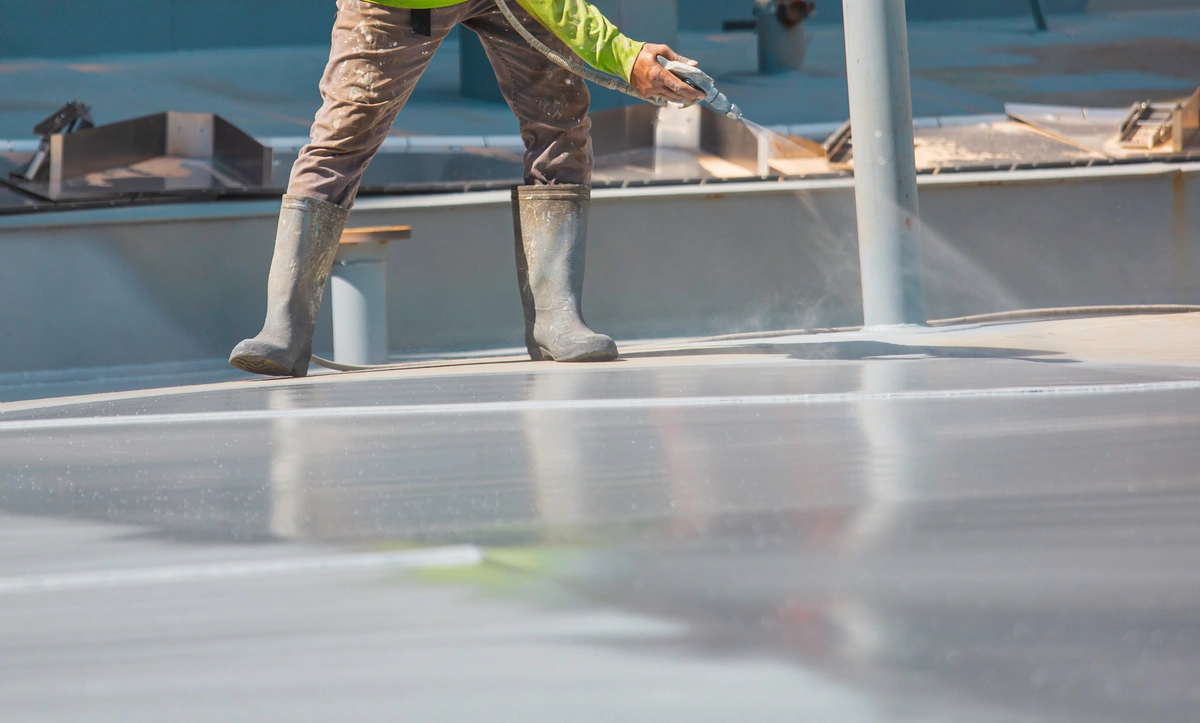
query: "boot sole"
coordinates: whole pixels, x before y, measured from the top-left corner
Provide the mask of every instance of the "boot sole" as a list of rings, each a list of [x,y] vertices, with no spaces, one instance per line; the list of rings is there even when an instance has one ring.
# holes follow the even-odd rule
[[[296,376],[291,368],[285,366],[276,361],[263,357],[241,356],[228,360],[231,366],[240,370],[255,374],[276,377],[289,377]]]
[[[541,349],[542,359],[534,359],[534,361],[551,361],[561,363],[590,363],[615,361],[620,354],[605,350],[589,352],[579,356],[570,358],[557,359],[545,349]]]

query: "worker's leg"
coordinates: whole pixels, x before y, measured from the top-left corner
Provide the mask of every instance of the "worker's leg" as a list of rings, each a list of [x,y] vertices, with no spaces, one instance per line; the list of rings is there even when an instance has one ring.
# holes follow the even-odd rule
[[[586,84],[581,78],[553,63],[527,44],[509,24],[492,0],[469,0],[465,7],[462,25],[478,33],[498,78],[502,92],[520,122],[520,131],[525,144],[525,183],[529,185],[590,184],[593,161],[590,137],[591,122],[589,117],[590,97]],[[569,58],[576,56],[559,39],[521,8],[515,0],[508,0],[508,4],[526,28],[545,44]]]
[[[386,7],[359,0],[339,0],[329,61],[320,86],[323,104],[316,116],[310,138],[293,167],[288,194],[284,196],[268,283],[267,317],[260,334],[241,343],[231,353],[230,364],[245,371],[276,376],[304,376],[308,371],[314,329],[324,290],[342,232],[364,170],[387,135],[394,120],[438,46],[459,19],[458,7],[433,10],[432,38],[413,32],[411,11]]]
[[[531,358],[561,361],[604,361],[616,358],[619,351],[611,338],[591,331],[582,319],[581,307],[592,162],[588,90],[583,80],[554,64],[520,38],[491,0],[470,0],[463,24],[480,35],[508,102],[519,119],[525,146],[525,186],[514,189],[513,202],[518,279],[526,321],[526,342]],[[509,4],[528,29],[544,43],[570,57],[571,51],[513,1]]]
[[[323,103],[311,128],[310,141],[302,150],[293,168],[287,193],[318,199],[350,209],[360,184],[362,173],[389,133],[392,124],[444,38],[459,21],[459,7],[432,10],[431,38],[412,32],[412,11],[356,0],[339,0],[330,56],[320,87]]]

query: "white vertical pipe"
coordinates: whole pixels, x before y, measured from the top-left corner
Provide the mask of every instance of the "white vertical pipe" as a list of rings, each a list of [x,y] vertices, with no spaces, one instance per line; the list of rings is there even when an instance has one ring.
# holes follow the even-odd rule
[[[843,0],[847,56],[847,70],[853,139],[856,197],[865,325],[924,324],[925,316],[920,253],[920,220],[916,180],[910,76],[904,0]]]

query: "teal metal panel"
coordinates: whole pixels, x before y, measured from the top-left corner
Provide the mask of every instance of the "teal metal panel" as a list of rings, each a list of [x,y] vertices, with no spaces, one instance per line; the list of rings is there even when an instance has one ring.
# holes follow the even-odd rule
[[[157,52],[186,49],[283,45],[328,44],[336,0],[87,0],[0,0],[0,57],[59,57],[112,53]]]
[[[168,3],[153,0],[105,0],[101,2],[80,2],[76,0],[0,0],[0,57],[51,57],[121,52],[150,52],[171,50],[170,15],[162,10]]]
[[[336,13],[335,0],[171,0],[169,4],[171,15],[172,44],[174,49],[193,49],[219,47],[239,47],[328,44]]]

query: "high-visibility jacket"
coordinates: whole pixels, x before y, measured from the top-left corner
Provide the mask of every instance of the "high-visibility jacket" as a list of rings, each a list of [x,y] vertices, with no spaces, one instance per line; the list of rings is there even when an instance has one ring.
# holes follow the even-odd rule
[[[623,35],[600,11],[585,0],[514,0],[523,8],[559,38],[588,64],[601,71],[629,80],[634,63],[644,43],[634,41]],[[407,9],[432,9],[460,4],[466,0],[369,0],[378,4]]]

